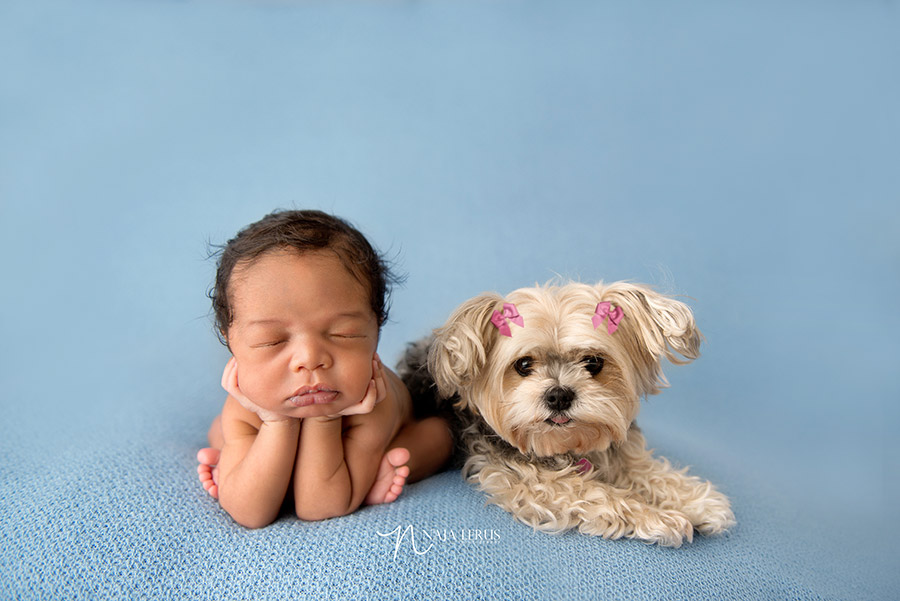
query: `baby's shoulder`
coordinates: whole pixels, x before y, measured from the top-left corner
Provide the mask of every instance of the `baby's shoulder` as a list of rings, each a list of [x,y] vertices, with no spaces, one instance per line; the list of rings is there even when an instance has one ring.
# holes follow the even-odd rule
[[[229,433],[238,435],[253,434],[257,434],[262,424],[262,421],[257,414],[250,411],[229,395],[224,404],[221,415],[223,432],[227,438]]]

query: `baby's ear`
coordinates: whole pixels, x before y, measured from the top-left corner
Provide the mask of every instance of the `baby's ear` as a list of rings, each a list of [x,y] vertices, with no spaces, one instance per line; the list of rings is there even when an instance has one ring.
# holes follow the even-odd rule
[[[612,336],[622,335],[629,351],[638,362],[637,368],[642,380],[644,394],[654,394],[668,384],[660,369],[660,361],[663,356],[674,364],[685,364],[699,357],[702,335],[697,327],[691,310],[686,304],[654,291],[648,287],[624,282],[617,282],[608,286],[598,285],[602,300],[611,302],[614,306],[621,307],[624,313],[618,329]]]
[[[435,338],[429,352],[428,366],[442,398],[448,398],[458,393],[472,383],[486,363],[492,341],[495,337],[490,335],[492,326],[491,319],[492,313],[502,302],[503,298],[494,293],[486,293],[468,300],[456,309],[444,326],[434,331]],[[466,401],[464,397],[462,401],[464,407]]]

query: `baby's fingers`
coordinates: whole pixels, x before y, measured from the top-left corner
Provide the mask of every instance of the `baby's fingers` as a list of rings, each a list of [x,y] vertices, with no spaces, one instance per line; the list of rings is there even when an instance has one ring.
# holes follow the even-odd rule
[[[344,416],[366,414],[370,413],[374,408],[377,401],[377,387],[374,379],[369,381],[370,382],[365,395],[361,401],[342,410],[339,414]]]
[[[375,385],[375,404],[379,403],[385,399],[387,395],[387,389],[383,366],[377,353],[373,362],[373,381]]]
[[[221,385],[224,390],[233,396],[232,392],[238,389],[237,378],[237,364],[235,358],[231,356],[224,369],[221,382]]]
[[[369,413],[373,410],[375,405],[378,401],[377,390],[377,379],[370,380],[370,382],[365,395],[359,405],[360,410],[358,413],[362,414]]]

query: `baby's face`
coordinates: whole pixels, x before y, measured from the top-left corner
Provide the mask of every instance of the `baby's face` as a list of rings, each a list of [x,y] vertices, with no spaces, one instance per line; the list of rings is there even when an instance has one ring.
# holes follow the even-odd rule
[[[303,253],[280,251],[268,253],[249,265],[236,265],[228,287],[234,318],[228,333],[229,345],[237,363],[238,385],[247,397],[262,408],[284,415],[301,418],[333,414],[362,400],[373,374],[372,361],[377,346],[378,324],[366,291],[333,254],[321,252]]]

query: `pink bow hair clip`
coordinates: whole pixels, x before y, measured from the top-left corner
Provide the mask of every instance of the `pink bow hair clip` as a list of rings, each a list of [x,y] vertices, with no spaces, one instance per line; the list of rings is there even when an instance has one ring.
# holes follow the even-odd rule
[[[592,317],[592,322],[595,329],[599,328],[603,324],[604,320],[608,318],[607,332],[612,335],[617,329],[624,315],[624,310],[620,307],[615,307],[609,302],[600,302],[596,308],[595,313]]]
[[[524,327],[524,319],[519,313],[515,305],[511,303],[504,303],[502,312],[495,309],[490,321],[497,327],[501,335],[508,337],[513,337],[508,322],[512,322],[521,327]]]

